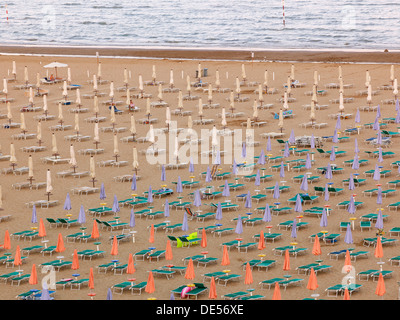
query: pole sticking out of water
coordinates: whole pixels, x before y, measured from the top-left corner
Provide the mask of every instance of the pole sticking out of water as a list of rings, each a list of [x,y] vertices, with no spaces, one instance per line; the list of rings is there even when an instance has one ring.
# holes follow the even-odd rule
[[[285,5],[284,0],[282,0],[282,4],[283,14],[283,25],[285,28]]]
[[[5,4],[6,15],[6,19],[8,23],[9,18],[8,17],[8,8],[7,4]]]

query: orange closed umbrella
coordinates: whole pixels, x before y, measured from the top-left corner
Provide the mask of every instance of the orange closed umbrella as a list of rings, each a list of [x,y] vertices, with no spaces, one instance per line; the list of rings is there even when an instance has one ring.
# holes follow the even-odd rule
[[[315,290],[319,287],[318,286],[317,280],[315,272],[313,268],[311,268],[309,279],[307,286],[307,289],[311,290]]]
[[[37,275],[36,266],[34,263],[32,266],[31,274],[29,278],[29,284],[33,285],[38,284]]]
[[[313,249],[312,250],[312,254],[315,255],[321,255],[321,249],[318,235],[316,235],[314,241]]]
[[[156,292],[155,291],[155,287],[153,274],[150,270],[147,282],[145,289],[145,292],[150,293]]]
[[[253,283],[252,271],[250,267],[250,265],[247,261],[245,275],[245,279],[244,283],[247,285],[249,285]]]
[[[91,236],[91,238],[96,239],[100,237],[97,224],[96,220],[93,220],[93,226]]]
[[[377,285],[375,293],[377,295],[383,297],[383,296],[386,292],[384,280],[382,273],[379,273],[379,276]]]
[[[171,245],[170,240],[167,240],[166,250],[165,255],[165,259],[168,260],[172,260],[173,258],[172,249]]]
[[[193,260],[190,258],[187,268],[186,267],[185,279],[188,279],[193,280],[195,277],[194,269]]]
[[[374,255],[376,258],[383,258],[383,250],[382,245],[381,238],[379,235],[377,238],[377,242],[375,250]]]
[[[16,266],[21,265],[22,265],[21,254],[19,245],[17,245],[16,251],[13,264]]]
[[[5,250],[7,250],[11,249],[11,244],[9,232],[7,229],[5,232],[4,240],[4,244],[3,246]]]
[[[89,281],[88,285],[90,289],[94,289],[94,281],[93,268],[90,268],[89,277]]]
[[[289,252],[287,248],[285,251],[285,256],[284,260],[283,269],[285,271],[289,271],[290,269],[290,261]]]
[[[344,293],[343,301],[344,300],[350,300],[350,296],[348,288],[346,286]]]
[[[264,234],[263,231],[261,231],[259,239],[258,248],[258,250],[261,250],[265,248],[266,247],[265,244]]]
[[[346,251],[345,261],[344,264],[344,268],[346,272],[350,272],[350,271],[352,268],[351,260],[350,255],[350,253],[347,249]]]
[[[58,238],[57,245],[55,251],[57,252],[61,252],[65,251],[65,248],[63,240],[62,235],[61,233],[58,234]]]
[[[276,281],[273,295],[272,300],[281,300],[281,296],[280,287],[278,283]]]
[[[207,238],[205,228],[203,228],[202,231],[201,246],[202,247],[204,248],[207,247]]]
[[[221,263],[221,265],[225,266],[230,264],[229,254],[228,253],[227,247],[225,244],[223,247],[223,255]]]
[[[134,266],[134,262],[132,254],[130,252],[128,260],[127,274],[132,274],[136,271]]]
[[[74,249],[73,257],[72,262],[71,269],[75,270],[79,269],[79,258],[77,253],[77,249]]]
[[[154,243],[154,224],[152,224],[151,227],[150,232],[150,236],[149,241],[150,243]]]
[[[210,285],[209,294],[209,299],[216,299],[217,297],[216,286],[214,276],[212,276]]]
[[[114,235],[112,244],[112,248],[110,254],[113,255],[118,255],[118,242],[115,235]]]
[[[42,218],[40,218],[39,225],[39,231],[38,233],[39,237],[45,237],[46,235],[46,231],[44,223]]]

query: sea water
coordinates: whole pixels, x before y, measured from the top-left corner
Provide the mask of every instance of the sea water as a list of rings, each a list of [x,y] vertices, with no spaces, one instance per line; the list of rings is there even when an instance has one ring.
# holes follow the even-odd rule
[[[0,44],[47,45],[74,45],[129,46],[236,48],[248,47],[270,49],[333,49],[337,48],[360,49],[400,49],[400,0],[285,0],[203,0],[199,1],[179,0],[120,0],[116,1],[92,0],[11,0],[0,2]]]

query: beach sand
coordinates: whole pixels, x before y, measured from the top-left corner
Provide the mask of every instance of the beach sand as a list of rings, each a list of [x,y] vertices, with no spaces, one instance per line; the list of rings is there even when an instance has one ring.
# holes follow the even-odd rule
[[[327,256],[330,252],[351,247],[358,251],[365,250],[369,252],[368,258],[359,258],[353,264],[356,273],[370,269],[379,269],[373,246],[363,247],[363,238],[375,236],[374,221],[370,231],[359,231],[360,216],[377,212],[376,196],[363,196],[362,190],[375,188],[377,182],[367,176],[367,183],[351,191],[341,185],[354,171],[342,161],[354,159],[354,139],[357,138],[360,149],[359,159],[368,159],[369,163],[356,171],[364,178],[363,172],[375,168],[378,159],[370,157],[363,151],[375,151],[376,148],[365,143],[366,139],[375,136],[376,130],[363,127],[359,134],[351,135],[349,141],[336,144],[339,150],[348,151],[345,156],[336,158],[335,163],[345,171],[332,177],[333,187],[344,187],[344,192],[325,201],[322,194],[316,203],[303,205],[303,210],[316,206],[332,205],[327,228],[320,228],[320,218],[306,215],[300,220],[310,223],[297,232],[297,247],[309,248],[306,254],[290,258],[291,276],[304,279],[301,287],[281,288],[282,300],[298,300],[310,297],[312,293],[320,294],[321,299],[343,299],[327,297],[325,288],[342,283],[344,259],[332,260]],[[238,235],[234,233],[218,236],[207,233],[207,256],[219,258],[218,263],[203,267],[195,267],[195,280],[188,280],[178,273],[170,280],[155,275],[155,292],[133,295],[128,291],[121,295],[113,294],[113,299],[169,299],[171,290],[185,284],[203,281],[202,274],[230,269],[232,273],[243,275],[239,281],[230,283],[226,286],[217,285],[218,300],[225,294],[248,289],[244,283],[245,273],[241,265],[248,260],[257,259],[260,253],[265,254],[264,259],[276,260],[276,264],[267,271],[252,269],[254,294],[260,294],[270,301],[274,290],[261,289],[258,282],[287,274],[282,270],[284,257],[275,255],[273,249],[291,244],[290,230],[278,229],[277,225],[281,222],[294,219],[299,213],[293,212],[272,217],[272,221],[244,227],[241,236],[244,242],[254,242],[252,236],[267,231],[265,225],[272,225],[271,232],[283,233],[281,239],[267,243],[264,250],[253,249],[245,253],[232,248],[229,253],[231,263],[228,267],[220,265],[222,257],[222,243],[234,240]],[[324,88],[327,83],[338,83],[338,63],[300,63],[295,63],[295,77],[304,87],[292,89],[291,96],[297,100],[288,104],[295,116],[284,120],[284,140],[288,139],[292,128],[297,135],[333,136],[336,120],[328,115],[339,113],[339,104],[332,103],[331,99],[339,99],[339,89]],[[173,248],[173,261],[136,261],[134,275],[99,274],[96,267],[117,258],[121,263],[128,263],[128,255],[153,246],[159,251],[166,248],[167,235],[164,230],[157,230],[154,243],[149,243],[149,225],[165,221],[164,217],[153,220],[136,217],[136,241],[120,242],[117,257],[110,255],[111,246],[109,236],[119,233],[100,229],[100,248],[105,251],[104,257],[81,261],[79,270],[64,269],[56,273],[56,280],[70,277],[76,272],[83,278],[88,278],[90,266],[94,269],[95,299],[105,299],[109,288],[132,277],[138,282],[147,281],[148,271],[170,264],[183,266],[183,258],[199,254],[204,250],[198,244],[188,248]],[[99,193],[84,195],[73,194],[71,188],[92,185],[88,176],[80,179],[55,177],[57,172],[70,169],[69,164],[43,164],[40,158],[51,155],[51,132],[47,127],[57,124],[58,109],[56,101],[62,100],[62,84],[42,85],[49,91],[48,99],[49,111],[56,119],[42,123],[43,145],[48,146],[46,151],[33,153],[35,182],[46,182],[46,170],[51,169],[53,190],[50,200],[59,200],[59,205],[48,209],[37,208],[37,216],[46,222],[48,245],[56,245],[58,234],[65,236],[80,231],[78,226],[51,228],[45,218],[62,218],[68,213],[72,214],[71,219],[77,219],[81,204],[86,209],[100,207]],[[186,75],[194,81],[198,63],[209,72],[203,81],[214,85],[216,69],[220,71],[221,87],[235,89],[235,77],[241,78],[242,61],[207,61],[163,59],[128,59],[104,58],[100,56],[102,67],[102,79],[114,81],[115,88],[123,86],[123,72],[126,67],[131,73],[128,86],[138,87],[138,74],[142,75],[144,81],[152,79],[152,66],[156,65],[157,79],[165,82],[164,89],[168,86],[170,69],[174,70],[175,85],[186,95]],[[72,83],[82,85],[81,95],[92,93],[94,88],[88,82],[97,71],[96,57],[6,56],[0,56],[1,78],[11,78],[12,60],[17,63],[17,82],[8,84],[10,98],[16,99],[11,104],[14,122],[20,122],[20,107],[28,105],[28,99],[23,90],[13,90],[13,85],[23,83],[24,66],[28,66],[30,83],[36,84],[36,72],[43,77],[47,74],[43,66],[54,61],[65,63],[71,68]],[[269,71],[269,85],[279,91],[275,94],[264,95],[264,104],[271,103],[273,108],[259,111],[259,119],[267,122],[267,126],[255,127],[255,140],[261,143],[255,147],[254,155],[258,156],[268,142],[259,135],[266,132],[279,132],[278,122],[270,113],[279,111],[286,81],[291,71],[291,62],[256,62],[245,61],[247,80],[263,83],[265,70]],[[344,104],[344,112],[353,115],[341,121],[342,129],[354,128],[357,107],[366,106],[366,96],[358,95],[359,91],[365,91],[365,74],[369,70],[373,90],[390,83],[390,64],[395,62],[389,58],[381,63],[362,64],[350,63],[342,64],[344,83],[354,85],[344,90],[344,98],[354,97],[354,102]],[[11,220],[0,222],[0,238],[3,239],[6,230],[12,233],[30,229],[32,209],[24,203],[46,198],[45,189],[19,191],[11,188],[14,183],[27,181],[27,175],[1,174],[3,210],[0,215],[11,215]],[[112,206],[114,194],[120,200],[131,198],[131,182],[116,182],[113,177],[132,174],[132,147],[136,146],[139,151],[149,148],[149,143],[119,143],[120,161],[129,161],[126,167],[96,167],[96,186],[105,185],[107,206]],[[279,174],[269,168],[279,162],[256,166],[273,175],[273,180],[264,182],[258,187],[253,182],[246,182],[246,189],[231,192],[230,201],[239,204],[239,211],[224,211],[220,223],[225,227],[237,227],[234,218],[245,215],[249,210],[235,196],[250,191],[253,196],[256,190],[275,185],[275,181],[280,181]],[[40,272],[39,264],[56,259],[59,254],[46,255],[31,253],[20,269],[29,274],[34,263],[38,269],[39,285],[29,285],[26,281],[19,286],[1,283],[0,300],[14,299],[19,294],[33,288],[40,289],[40,281],[46,274]],[[139,154],[139,176],[136,193],[141,196],[151,185],[154,191],[165,183],[160,180],[161,172],[158,166],[147,164],[145,155]],[[318,96],[318,104],[329,106],[325,109],[316,111],[316,121],[329,124],[321,129],[304,128],[298,124],[309,122],[310,111],[301,107],[311,102],[311,96],[304,94],[312,90],[314,70],[320,75],[318,90],[326,90],[326,95]],[[38,145],[36,140],[12,140],[11,135],[21,133],[18,129],[2,129],[0,141],[3,154],[8,154],[11,142],[15,143],[17,167],[28,166],[28,154],[20,149],[26,146]],[[391,278],[385,279],[386,291],[384,300],[393,300],[398,298],[398,267],[389,263],[388,259],[398,255],[398,245],[384,245],[383,269],[393,271]],[[344,242],[345,231],[339,231],[340,221],[349,221],[350,215],[346,210],[337,208],[339,202],[349,200],[353,192],[363,204],[355,213],[354,243],[349,245]],[[258,87],[242,87],[242,95],[250,98],[248,102],[235,102],[235,111],[245,113],[242,117],[228,120],[228,129],[244,129],[241,123],[253,116],[253,101],[259,97],[252,92]],[[308,275],[297,274],[297,267],[314,262],[319,259],[332,267],[330,271],[317,273],[318,287],[314,293],[307,289]],[[318,257],[312,254],[313,241],[308,237],[323,230],[341,234],[340,240],[333,245],[321,243],[322,256]],[[387,99],[393,99],[392,90],[380,90],[372,99],[372,105],[381,105],[382,118],[395,117],[395,105],[382,103]],[[125,127],[129,131],[118,133],[118,139],[129,135],[130,119],[122,92],[115,91],[115,100],[124,102],[118,108],[125,112],[116,116],[116,128]],[[363,286],[352,295],[351,299],[369,300],[382,299],[375,295],[376,281],[359,281],[357,275],[355,282]],[[113,159],[113,132],[100,132],[100,147],[106,152],[95,156],[95,162]],[[80,134],[93,136],[94,123],[86,123],[84,119],[93,116],[93,99],[82,99],[82,103],[90,112],[80,114]],[[385,237],[391,228],[399,226],[396,211],[389,211],[386,205],[398,201],[396,195],[383,198],[383,213],[390,215],[384,223]],[[89,289],[85,287],[80,290],[57,289],[55,300],[88,300]],[[291,189],[280,196],[279,203],[286,206],[287,200],[300,192],[300,184],[292,182],[292,177],[305,173],[288,171],[283,178]],[[79,171],[89,170],[89,155],[80,155],[77,150],[94,147],[93,139],[74,143]],[[71,261],[74,250],[95,249],[94,241],[70,243],[65,242],[64,259]],[[174,180],[190,180],[191,173],[185,168],[177,170],[167,170],[167,185],[175,190]],[[63,137],[75,133],[71,130],[55,132],[60,156],[68,158],[70,143]],[[99,127],[110,126],[110,113],[103,101],[108,100],[109,84],[99,86],[98,90],[107,94],[99,99],[100,115],[108,118]],[[383,190],[388,189],[386,182],[398,179],[397,168],[390,167],[395,158],[385,158],[380,165],[392,171],[391,175],[380,180]],[[195,180],[199,180],[201,189],[208,185],[219,187],[225,180],[214,180],[207,184],[200,173],[206,171],[207,164],[195,165]],[[189,231],[175,230],[174,237],[194,232],[196,228],[216,224],[214,219],[198,222],[194,219],[189,222]],[[32,242],[12,239],[10,252],[14,256],[17,245],[23,248],[41,244],[41,238],[35,238]],[[24,113],[28,133],[36,133],[37,122],[34,118],[43,112]],[[213,118],[217,129],[221,129],[220,109],[204,109],[204,118]],[[165,108],[152,108],[152,117],[160,119],[153,128],[164,128]],[[229,111],[229,92],[213,94],[214,103],[219,103]],[[315,152],[315,162],[310,172],[317,176],[316,168],[325,166],[331,161]],[[253,209],[276,202],[268,192],[266,201],[253,202],[252,217],[263,217]],[[173,111],[177,107],[178,93],[164,93],[163,98]],[[170,224],[182,222],[184,210],[170,209]],[[197,111],[198,101],[183,101],[184,109],[192,111],[193,120],[198,119]],[[134,98],[134,103],[142,109],[134,115],[137,120],[145,117],[146,100]],[[75,106],[65,105],[63,109],[64,121],[74,127],[74,114],[67,111]],[[376,112],[361,112],[361,124],[372,123],[375,118]],[[122,206],[119,214],[121,222],[129,222],[130,208]],[[187,117],[173,115],[172,120],[177,121],[178,128],[187,128]],[[272,156],[281,155],[282,145],[272,138]],[[136,123],[137,137],[145,136],[150,126]],[[322,174],[320,181],[309,185],[309,194],[314,195],[314,186],[324,186],[327,181]],[[68,191],[71,197],[72,209],[69,213],[62,209]],[[224,197],[212,200],[203,200],[202,212],[210,211],[209,203],[223,201]],[[145,92],[153,95],[152,102],[157,100],[157,86],[145,86]],[[154,200],[154,210],[163,210],[164,198]],[[93,222],[92,217],[87,213],[86,231],[91,233]],[[398,153],[397,137],[392,137],[393,144],[388,150]],[[193,88],[193,94],[200,96],[206,104],[207,94]],[[17,269],[1,265],[1,275]],[[387,130],[397,132],[397,123],[388,123]],[[35,96],[34,105],[43,106],[42,98]],[[231,165],[222,163],[222,172],[231,171]],[[322,147],[330,151],[333,143],[327,140]],[[9,161],[2,161],[1,170],[11,167]],[[67,77],[67,69],[59,69],[58,76]],[[0,104],[1,114],[7,114],[6,104]],[[194,189],[184,189],[184,201]],[[69,99],[75,102],[75,92],[69,91]],[[176,192],[167,199],[173,202],[178,196]],[[305,157],[291,155],[288,160]],[[283,55],[278,54],[274,60],[281,60]],[[209,299],[207,293],[198,299]],[[109,214],[104,220],[113,219]],[[213,128],[212,124],[201,128]],[[235,182],[232,176],[227,182]]]

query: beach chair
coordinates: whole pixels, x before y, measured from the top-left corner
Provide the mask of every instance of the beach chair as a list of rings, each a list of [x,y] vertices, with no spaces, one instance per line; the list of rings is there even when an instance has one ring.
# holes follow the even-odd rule
[[[147,249],[143,249],[145,250],[142,250],[133,254],[133,255],[135,258],[135,260],[139,260],[144,261],[148,256],[151,252],[151,250]]]
[[[57,219],[60,224],[63,228],[65,225],[68,229],[71,226],[76,225],[78,224],[78,220],[76,219],[71,220],[67,219],[59,218]]]
[[[324,290],[327,292],[327,296],[330,297],[336,297],[340,294],[343,295],[345,291],[346,287],[347,288],[350,295],[353,292],[358,290],[363,286],[359,284],[351,284],[345,285],[339,284],[337,285],[331,286]]]
[[[50,246],[46,248],[43,248],[41,251],[42,255],[44,255],[48,253],[48,254],[52,255],[52,253],[56,250],[56,246]]]
[[[221,229],[217,228],[217,229],[211,231],[214,237],[216,235],[221,236],[223,234],[230,233],[234,231],[234,228],[228,227],[227,228],[223,228]]]
[[[237,292],[221,295],[223,296],[221,297],[225,299],[223,300],[234,300],[239,299],[246,296],[250,295],[250,293],[248,292],[243,291],[239,291]]]
[[[249,243],[245,243],[238,245],[237,244],[237,248],[239,253],[241,252],[245,252],[247,253],[249,249],[253,249],[259,244],[255,242],[247,242]]]
[[[159,261],[159,259],[165,255],[166,250],[158,250],[148,255],[147,257],[151,263],[152,259],[155,260]]]
[[[24,274],[16,277],[14,277],[10,279],[11,281],[11,285],[13,286],[15,284],[19,286],[22,283],[20,282],[28,281],[30,277],[30,274]]]
[[[344,249],[335,251],[328,253],[328,255],[332,261],[333,258],[337,258],[335,259],[338,260],[338,258],[345,255],[347,250],[351,253],[354,249],[355,248],[347,248],[349,249]]]
[[[133,283],[126,281],[123,282],[119,283],[112,286],[111,285],[112,292],[117,294],[121,294],[123,293],[125,289],[129,289]]]
[[[89,281],[89,279],[88,278],[84,278],[82,279],[74,280],[70,282],[70,289],[73,290],[80,290],[81,288],[82,287],[88,285]]]
[[[400,205],[400,202],[394,202],[396,203],[392,203],[388,205],[387,206],[389,210],[389,211],[393,211],[392,209],[396,210],[396,212]]]
[[[201,258],[196,260],[197,264],[197,266],[203,265],[205,267],[209,264],[216,263],[219,259],[217,258],[211,257],[207,257],[205,258]]]
[[[98,273],[106,273],[110,270],[115,266],[115,263],[113,262],[109,262],[111,263],[102,264],[98,266],[97,265]]]
[[[7,283],[8,280],[11,280],[16,277],[20,275],[20,273],[18,272],[10,272],[12,273],[8,273],[0,275],[0,280],[4,281],[4,283]]]
[[[117,264],[112,267],[113,272],[114,270],[114,275],[118,274],[122,274],[127,270],[128,266],[128,264]]]
[[[291,246],[285,246],[281,247],[273,248],[274,255],[281,255],[281,256],[286,252],[284,251],[288,250],[288,253],[296,258],[297,256],[297,255],[305,253],[308,251],[308,248],[298,248]]]
[[[260,272],[261,269],[265,269],[265,271],[268,271],[269,268],[275,266],[276,260],[262,260],[261,262],[256,265],[256,266]]]
[[[173,225],[168,225],[164,227],[166,233],[170,231],[171,233],[177,229],[181,229],[182,227],[182,223],[178,223]]]
[[[260,282],[259,283],[259,284],[263,290],[266,286],[269,289],[277,283],[278,283],[285,280],[285,278],[273,278],[271,279],[264,280]]]
[[[370,220],[366,221],[360,221],[360,227],[361,231],[366,230],[364,229],[371,230],[372,226],[372,224]]]
[[[291,279],[280,281],[278,282],[279,286],[281,286],[284,288],[285,292],[287,288],[291,286],[301,286],[304,280],[304,279],[297,278],[293,278]]]
[[[131,294],[133,295],[138,294],[139,296],[144,288],[145,290],[145,288],[147,284],[147,282],[141,282],[139,283],[134,285],[129,288],[131,290]]]
[[[389,234],[390,236],[394,235],[396,236],[400,235],[400,227],[394,227],[389,230]]]
[[[223,275],[225,276],[218,277],[217,282],[219,284],[226,286],[228,282],[233,281],[239,281],[241,277],[241,275],[237,274],[229,274],[227,275]]]
[[[25,255],[25,253],[28,257],[30,253],[32,253],[40,251],[45,247],[40,245],[36,245],[34,246],[26,247],[21,249],[21,253]]]
[[[226,272],[218,271],[214,272],[212,272],[201,275],[203,276],[203,282],[210,281],[212,281],[211,280],[213,276],[216,281],[218,278],[226,275]]]
[[[354,261],[359,257],[363,257],[367,258],[369,253],[368,251],[359,251],[357,252],[350,252],[350,259]]]
[[[61,286],[64,291],[66,287],[70,285],[70,283],[75,279],[71,278],[65,278],[67,279],[62,279],[56,282],[56,287],[59,286]]]
[[[209,288],[205,287],[203,283],[194,283],[195,286],[194,289],[193,289],[186,293],[186,295],[188,298],[189,300],[192,296],[193,297],[197,300],[199,295],[204,294],[208,289]]]
[[[151,270],[154,275],[156,275],[165,276],[167,280],[171,279],[175,273],[175,271],[169,270],[158,269],[155,269]]]

